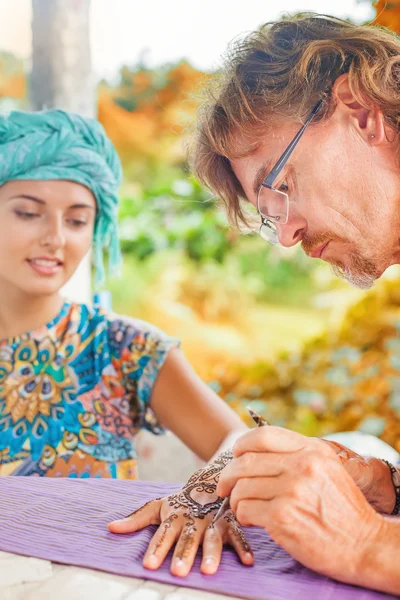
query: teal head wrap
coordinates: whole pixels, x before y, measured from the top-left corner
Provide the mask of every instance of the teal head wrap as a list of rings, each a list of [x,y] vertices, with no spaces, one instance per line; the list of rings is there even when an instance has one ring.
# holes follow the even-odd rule
[[[118,269],[121,259],[117,228],[118,188],[122,179],[122,171],[120,161],[115,149],[100,123],[95,120],[59,110],[50,110],[37,113],[14,111],[7,116],[0,116],[0,185],[12,180],[69,180],[82,184],[91,190],[97,202],[97,213],[93,241],[97,283],[104,281],[103,248],[107,247],[109,254],[109,265],[111,271]]]

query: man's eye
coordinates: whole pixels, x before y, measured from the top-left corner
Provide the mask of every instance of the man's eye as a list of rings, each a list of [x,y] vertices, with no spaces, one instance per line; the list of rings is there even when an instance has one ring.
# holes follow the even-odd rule
[[[286,181],[283,181],[279,186],[279,191],[280,191],[287,194],[289,190],[289,189],[288,185]]]

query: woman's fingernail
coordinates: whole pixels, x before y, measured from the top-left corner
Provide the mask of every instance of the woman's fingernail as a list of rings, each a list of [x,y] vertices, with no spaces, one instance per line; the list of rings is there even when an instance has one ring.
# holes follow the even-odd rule
[[[185,563],[184,562],[183,560],[179,559],[177,559],[175,564],[177,568],[179,568],[183,567]]]
[[[204,560],[204,564],[206,565],[210,565],[214,563],[215,561],[216,560],[212,557],[208,557]]]
[[[111,522],[110,524],[119,524],[124,523],[129,520],[128,518],[125,518],[117,520]]]
[[[249,552],[246,552],[244,556],[245,559],[248,560],[253,560],[253,554]]]
[[[158,564],[158,560],[155,554],[148,556],[147,562],[150,567],[156,567]]]

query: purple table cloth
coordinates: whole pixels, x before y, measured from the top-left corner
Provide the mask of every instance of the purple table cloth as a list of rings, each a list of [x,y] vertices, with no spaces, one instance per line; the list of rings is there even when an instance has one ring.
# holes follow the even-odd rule
[[[105,526],[108,522],[126,515],[150,499],[166,495],[178,489],[179,485],[114,480],[19,477],[0,477],[0,550],[44,559],[65,564],[91,568],[121,575],[141,578],[254,600],[310,600],[333,600],[373,600],[395,598],[384,594],[341,584],[312,572],[299,564],[267,537],[263,530],[256,528],[247,529],[248,538],[255,552],[255,564],[251,567],[242,567],[233,551],[225,549],[220,569],[215,576],[206,576],[199,573],[200,557],[196,558],[194,569],[187,578],[181,579],[169,574],[170,556],[160,570],[153,572],[143,568],[141,562],[149,541],[156,528],[152,526],[140,532],[122,535],[111,534]]]

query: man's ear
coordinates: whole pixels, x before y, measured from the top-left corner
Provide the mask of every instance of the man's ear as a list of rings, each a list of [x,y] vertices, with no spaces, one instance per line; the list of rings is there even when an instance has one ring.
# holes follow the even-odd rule
[[[387,141],[385,130],[385,124],[382,111],[372,103],[365,102],[361,103],[359,99],[355,96],[349,84],[349,77],[347,73],[338,77],[333,85],[332,96],[336,104],[335,109],[336,117],[354,127],[368,144],[373,145],[378,145]]]

